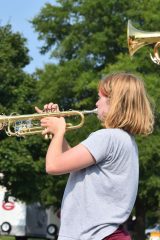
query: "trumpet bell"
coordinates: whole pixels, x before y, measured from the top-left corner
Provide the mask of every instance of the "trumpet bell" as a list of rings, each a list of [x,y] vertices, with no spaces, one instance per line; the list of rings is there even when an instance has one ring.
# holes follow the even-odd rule
[[[152,57],[152,60],[155,61],[155,60],[159,62],[160,60],[158,52],[159,45],[160,39],[160,32],[152,32],[142,31],[135,28],[132,24],[131,20],[128,21],[127,32],[127,39],[129,52],[130,56],[133,56],[136,51],[142,47],[146,45],[153,44],[153,43],[157,43],[154,49],[154,57]]]

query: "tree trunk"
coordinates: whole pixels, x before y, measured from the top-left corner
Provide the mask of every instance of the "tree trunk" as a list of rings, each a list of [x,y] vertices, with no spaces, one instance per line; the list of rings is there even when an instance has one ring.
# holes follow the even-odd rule
[[[136,219],[135,228],[136,240],[145,240],[145,208],[142,200],[138,197],[137,196],[136,205],[135,203]]]

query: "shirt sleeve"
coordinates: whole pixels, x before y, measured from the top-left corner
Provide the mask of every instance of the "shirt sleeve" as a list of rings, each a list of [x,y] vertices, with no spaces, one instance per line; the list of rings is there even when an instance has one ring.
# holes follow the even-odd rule
[[[92,133],[93,134],[90,134],[88,138],[81,142],[81,144],[85,146],[92,155],[97,163],[101,162],[102,161],[109,161],[112,157],[112,150],[113,146],[112,142],[112,135],[109,130],[108,132],[107,129],[103,129]]]

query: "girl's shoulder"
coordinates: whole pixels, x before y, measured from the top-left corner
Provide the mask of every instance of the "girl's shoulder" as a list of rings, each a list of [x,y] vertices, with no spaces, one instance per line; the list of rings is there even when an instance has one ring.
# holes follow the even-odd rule
[[[100,129],[94,132],[94,133],[101,134],[108,134],[113,135],[111,134],[116,135],[121,135],[122,136],[123,135],[130,136],[132,135],[122,129],[116,128],[102,128],[104,129]]]
[[[131,141],[135,141],[134,136],[125,131],[121,129],[115,128],[105,128],[98,130],[93,133],[95,135],[93,136],[98,136],[104,138],[109,138],[111,140],[115,141],[115,140],[124,142]]]

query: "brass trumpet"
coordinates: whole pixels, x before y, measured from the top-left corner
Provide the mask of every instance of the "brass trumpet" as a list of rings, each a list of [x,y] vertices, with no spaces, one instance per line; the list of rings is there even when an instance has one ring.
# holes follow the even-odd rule
[[[158,50],[160,46],[160,32],[149,32],[143,31],[136,29],[132,24],[130,19],[128,22],[127,32],[127,36],[128,46],[130,56],[133,56],[136,51],[142,47],[146,45],[156,43],[154,47],[154,57],[150,54],[151,60],[155,63],[159,65],[160,65],[160,59],[159,55]]]
[[[39,113],[24,115],[12,115],[8,116],[2,115],[0,117],[0,128],[5,130],[6,134],[9,136],[18,136],[18,137],[22,136],[40,134],[45,129],[40,126],[40,121],[42,118],[49,117],[67,117],[76,116],[80,117],[80,122],[76,125],[71,124],[73,123],[66,123],[66,130],[71,130],[79,128],[83,126],[84,122],[84,115],[97,113],[97,108],[93,110],[76,111],[72,110],[68,111],[50,112]]]

